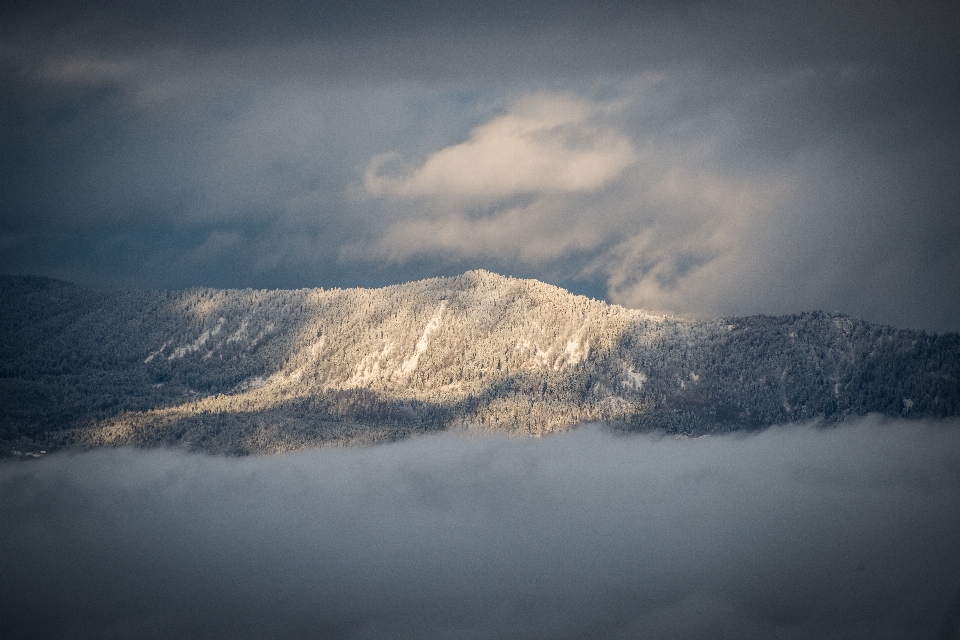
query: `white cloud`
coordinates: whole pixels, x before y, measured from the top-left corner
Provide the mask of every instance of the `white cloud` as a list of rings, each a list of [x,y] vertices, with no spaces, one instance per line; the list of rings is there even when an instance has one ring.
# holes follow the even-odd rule
[[[400,221],[390,228],[374,247],[374,253],[396,262],[417,255],[441,255],[447,257],[485,257],[504,258],[533,263],[559,259],[573,251],[592,250],[605,239],[607,232],[599,224],[590,224],[590,215],[579,223],[573,218],[570,205],[561,197],[546,196],[538,199],[530,205],[508,208],[488,216],[474,218],[457,211],[435,218],[417,218]]]
[[[473,129],[467,140],[432,153],[418,166],[406,167],[400,154],[384,154],[374,157],[368,166],[363,187],[366,195],[377,197],[386,208],[384,232],[372,242],[345,249],[345,256],[369,255],[400,262],[414,256],[439,256],[452,259],[475,258],[507,259],[536,264],[561,259],[573,252],[595,250],[617,224],[619,200],[611,197],[639,159],[632,140],[611,123],[626,103],[600,103],[578,97],[539,92],[519,99],[503,114]]]
[[[508,113],[474,129],[468,141],[433,153],[423,165],[400,177],[388,177],[383,165],[400,159],[397,155],[379,156],[369,166],[365,186],[368,194],[380,195],[385,206],[384,225],[377,238],[342,249],[343,258],[372,257],[398,263],[417,257],[448,259],[489,259],[538,266],[560,263],[574,254],[593,256],[583,275],[605,281],[611,300],[628,306],[694,312],[711,309],[724,288],[718,286],[717,270],[729,269],[726,275],[736,277],[752,251],[750,228],[765,219],[793,187],[781,172],[740,172],[728,170],[719,163],[729,127],[721,118],[705,127],[686,121],[652,132],[622,122],[655,110],[654,87],[646,85],[613,108],[579,99],[538,94],[519,101]],[[604,159],[577,180],[562,179],[600,155]],[[633,139],[617,132],[629,125]],[[497,163],[498,153],[512,162]]]
[[[630,140],[613,129],[597,123],[598,105],[567,96],[536,94],[520,100],[505,114],[474,129],[467,141],[444,148],[431,155],[421,166],[398,176],[383,173],[384,165],[399,158],[394,154],[378,155],[370,162],[365,178],[366,191],[371,195],[409,197],[450,197],[461,199],[488,201],[526,194],[592,192],[610,183],[637,159]]]

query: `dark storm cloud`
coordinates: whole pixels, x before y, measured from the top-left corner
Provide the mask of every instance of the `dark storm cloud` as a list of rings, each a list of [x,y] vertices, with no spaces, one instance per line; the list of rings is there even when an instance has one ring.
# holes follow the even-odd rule
[[[196,50],[233,49],[307,42],[354,43],[365,40],[383,43],[387,54],[392,43],[426,36],[446,46],[445,36],[460,40],[471,35],[495,43],[499,34],[513,37],[543,32],[565,37],[576,49],[537,41],[551,50],[538,58],[543,65],[556,53],[566,51],[561,61],[568,64],[580,58],[592,66],[577,71],[595,70],[598,64],[609,70],[622,70],[638,63],[698,60],[705,56],[763,58],[762,63],[790,61],[924,60],[952,61],[960,12],[950,2],[721,2],[717,3],[525,0],[513,2],[459,2],[424,0],[384,3],[377,0],[309,2],[287,0],[266,6],[253,2],[158,2],[142,8],[121,2],[19,2],[6,4],[5,36],[48,39],[68,47],[88,47],[104,51],[140,50],[156,47],[181,46]],[[465,43],[468,53],[485,55],[487,63],[499,55],[495,48]],[[526,63],[538,60],[537,54],[516,43],[510,53],[521,52]],[[430,72],[444,65],[436,60],[420,72]],[[386,55],[378,63],[403,63]],[[472,71],[483,75],[488,70],[480,63]],[[356,51],[361,57],[374,51]],[[417,55],[412,46],[405,53]]]
[[[372,286],[482,267],[551,281],[628,305],[700,313],[779,313],[824,307],[890,323],[936,330],[960,330],[960,144],[960,68],[955,40],[960,14],[954,3],[833,2],[809,3],[545,2],[365,2],[202,3],[23,2],[4,5],[0,34],[0,270],[53,276],[89,284],[137,286]],[[488,172],[488,182],[468,188],[452,170],[433,171],[430,164],[455,157],[465,168],[498,147],[536,138],[522,166],[500,168],[526,178],[512,186]],[[490,131],[519,113],[527,119],[521,129]],[[593,156],[600,169],[592,181],[577,173]],[[579,105],[557,124],[553,105]],[[399,173],[376,173],[381,159]]]
[[[651,637],[810,638],[929,638],[950,619],[951,598],[960,578],[960,553],[955,542],[960,519],[960,441],[955,423],[923,425],[872,419],[826,431],[803,427],[772,429],[759,435],[685,440],[615,437],[590,429],[540,440],[445,435],[368,449],[326,450],[280,457],[234,460],[163,451],[101,451],[0,466],[0,531],[4,556],[0,582],[4,638],[42,637],[619,638]]]

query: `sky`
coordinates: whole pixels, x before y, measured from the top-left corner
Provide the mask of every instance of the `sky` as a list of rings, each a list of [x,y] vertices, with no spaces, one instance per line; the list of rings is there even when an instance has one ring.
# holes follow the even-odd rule
[[[589,427],[543,439],[441,434],[375,447],[339,448],[237,459],[166,450],[108,449],[26,461],[0,460],[0,599],[5,604],[0,631],[5,638],[340,638],[363,639],[609,638],[854,639],[956,639],[960,622],[960,508],[960,431],[956,422],[922,423],[867,417],[827,431],[803,424],[775,427],[758,434],[687,439],[620,436]]]
[[[877,322],[932,331],[960,331],[960,8],[949,2],[699,2],[398,1],[322,1],[149,3],[38,0],[3,3],[0,20],[0,273],[46,275],[92,286],[178,288],[194,286],[274,288],[379,286],[479,268],[539,280],[630,307],[698,315],[783,314],[817,309],[847,313]]]

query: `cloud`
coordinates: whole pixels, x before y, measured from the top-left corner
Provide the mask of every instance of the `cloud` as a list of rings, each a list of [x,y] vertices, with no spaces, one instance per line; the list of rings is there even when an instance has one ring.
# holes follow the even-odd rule
[[[880,154],[863,150],[864,140],[836,142],[819,139],[768,165],[729,170],[729,148],[741,135],[719,134],[714,149],[704,156],[674,155],[674,168],[655,183],[640,186],[636,192],[646,194],[635,218],[635,231],[597,254],[584,272],[604,279],[610,299],[627,306],[672,311],[728,315],[794,313],[815,308],[850,313],[875,321],[936,330],[956,329],[946,318],[956,312],[955,296],[960,268],[954,243],[960,239],[958,219],[947,216],[946,194],[957,189],[944,180],[937,189],[911,186],[940,171],[932,161],[909,165],[901,149]],[[807,136],[826,136],[825,132],[810,127]]]
[[[446,215],[433,218],[414,218],[394,223],[372,247],[362,246],[346,248],[347,256],[372,249],[373,256],[384,257],[393,262],[401,262],[415,256],[438,256],[447,259],[482,258],[504,259],[533,264],[561,259],[575,252],[592,250],[606,238],[602,225],[595,226],[571,223],[569,201],[552,197],[540,197],[529,205],[513,207],[475,218],[455,209]]]
[[[792,425],[752,435],[679,440],[614,436],[590,427],[542,440],[444,434],[379,447],[313,451],[283,456],[229,459],[165,451],[107,450],[0,465],[0,542],[5,553],[0,588],[5,614],[0,623],[3,637],[126,637],[531,638],[735,637],[740,638],[929,638],[943,621],[960,577],[960,555],[954,543],[960,520],[960,424],[925,424],[869,418],[828,430]]]
[[[763,273],[751,273],[753,261],[767,253],[767,248],[759,246],[753,234],[778,224],[778,209],[796,197],[797,187],[792,176],[783,174],[776,170],[747,175],[731,174],[716,164],[716,157],[694,158],[682,154],[673,156],[667,165],[647,174],[648,179],[638,183],[636,189],[639,212],[612,245],[597,253],[583,273],[603,277],[611,300],[629,307],[679,312],[703,313],[722,309],[725,297],[756,285],[748,282],[751,275],[762,279]]]
[[[397,153],[377,155],[368,165],[363,186],[366,197],[375,197],[392,212],[379,238],[344,249],[344,255],[353,258],[362,255],[399,262],[418,256],[440,256],[446,259],[482,258],[519,261],[534,264],[561,259],[572,253],[593,250],[609,237],[612,213],[601,208],[618,205],[607,197],[639,159],[633,142],[610,121],[625,107],[628,100],[600,102],[569,94],[526,93],[514,101],[507,111],[472,129],[467,140],[432,152],[420,165],[407,169]]]
[[[636,160],[630,140],[612,129],[598,126],[591,121],[600,111],[599,106],[568,96],[537,94],[522,98],[506,113],[474,129],[467,141],[444,148],[430,155],[423,164],[402,177],[393,177],[380,173],[386,163],[397,158],[394,154],[379,155],[372,160],[365,176],[365,187],[369,194],[408,197],[428,196],[487,201],[528,194],[592,192],[610,183]]]
[[[768,64],[802,65],[825,61],[877,59],[896,62],[930,60],[950,63],[954,58],[957,9],[946,2],[889,3],[866,7],[860,2],[745,2],[706,6],[694,2],[530,0],[465,5],[461,2],[405,0],[386,7],[374,0],[352,2],[285,0],[265,8],[243,3],[190,6],[166,0],[151,5],[149,12],[116,1],[70,5],[54,0],[40,0],[8,7],[3,27],[4,39],[49,40],[65,48],[92,48],[122,52],[146,48],[182,48],[198,53],[235,51],[248,47],[259,50],[323,42],[329,46],[331,60],[308,59],[307,64],[324,66],[324,71],[384,77],[479,77],[507,73],[526,75],[531,71],[567,75],[593,70],[613,74],[643,66],[707,59],[721,68],[753,59]]]
[[[0,28],[0,123],[4,132],[0,156],[0,270],[48,275],[100,286],[375,286],[481,267],[536,278],[629,305],[708,314],[789,313],[822,307],[888,323],[935,330],[960,329],[960,183],[953,168],[960,162],[955,7],[943,2],[865,8],[856,2],[783,3],[527,2],[470,5],[452,2],[306,3],[290,0],[268,10],[159,2],[146,11],[125,3],[66,4],[41,1],[10,7]]]
[[[772,211],[797,195],[793,177],[781,167],[727,168],[725,148],[736,134],[736,122],[729,114],[692,115],[677,120],[664,112],[684,99],[674,78],[658,75],[621,83],[614,108],[580,98],[575,102],[546,100],[542,94],[524,100],[511,112],[475,129],[469,142],[442,149],[404,178],[382,178],[377,171],[384,158],[375,159],[367,173],[367,190],[384,198],[390,209],[381,237],[369,245],[347,249],[351,258],[366,251],[373,260],[383,257],[398,263],[419,256],[440,256],[452,260],[473,257],[541,266],[569,259],[571,255],[585,255],[584,276],[604,279],[610,299],[633,306],[681,311],[704,311],[709,305],[692,308],[689,290],[702,271],[754,249],[745,245],[752,227],[768,225]],[[616,139],[615,132],[629,127],[636,140],[621,135],[618,146],[630,150],[613,163],[599,163],[597,173],[614,166],[616,178],[602,187],[563,193],[563,172],[551,166],[539,178],[509,165],[515,133],[555,128],[557,122],[581,122],[587,108],[608,120],[606,139]],[[539,118],[534,128],[513,113],[529,114],[529,104],[542,105],[545,101],[565,118]],[[563,165],[574,151],[543,149],[537,156]],[[483,162],[503,156],[503,173],[484,173]],[[478,203],[482,192],[476,185],[493,183],[504,181],[484,194],[490,202]],[[461,174],[476,182],[456,183]],[[449,155],[464,162],[443,163]],[[530,188],[527,194],[518,185],[525,180]],[[444,174],[446,181],[432,178]]]

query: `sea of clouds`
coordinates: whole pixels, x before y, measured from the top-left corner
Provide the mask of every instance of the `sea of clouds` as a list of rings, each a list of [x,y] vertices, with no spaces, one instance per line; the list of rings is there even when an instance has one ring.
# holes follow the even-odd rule
[[[0,636],[7,638],[702,638],[953,638],[960,618],[960,421],[921,423],[869,417],[830,429],[795,424],[754,434],[692,439],[615,435],[594,426],[540,439],[444,434],[373,447],[318,450],[281,456],[232,459],[172,450],[103,450],[0,463]]]

